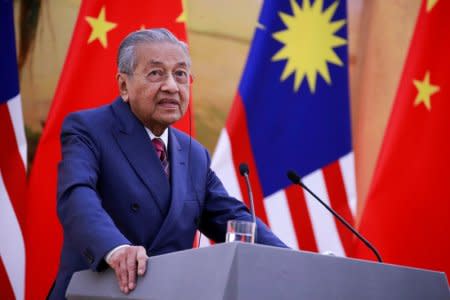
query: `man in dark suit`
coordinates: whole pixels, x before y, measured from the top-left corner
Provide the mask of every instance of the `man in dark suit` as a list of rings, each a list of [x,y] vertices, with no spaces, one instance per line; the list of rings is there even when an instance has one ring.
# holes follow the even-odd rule
[[[216,175],[210,168],[210,158],[206,149],[192,138],[170,126],[185,114],[189,100],[190,72],[191,62],[186,45],[164,29],[137,31],[126,37],[119,47],[117,80],[121,96],[110,105],[70,114],[64,122],[61,135],[62,157],[58,171],[58,215],[64,230],[64,240],[58,275],[49,299],[63,299],[65,291],[73,273],[83,269],[102,270],[108,267],[114,268],[121,291],[127,293],[135,288],[137,276],[145,273],[148,256],[156,255],[191,248],[196,230],[200,229],[207,236],[217,242],[224,242],[227,220],[232,219],[252,220],[248,210],[241,202],[229,196]],[[258,219],[257,242],[274,246],[287,247]]]

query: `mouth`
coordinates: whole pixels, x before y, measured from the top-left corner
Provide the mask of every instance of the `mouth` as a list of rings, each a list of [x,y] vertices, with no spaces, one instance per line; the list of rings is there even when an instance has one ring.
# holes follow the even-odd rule
[[[178,109],[180,105],[179,101],[175,99],[162,99],[157,103],[158,105],[159,106],[165,109],[169,109],[170,110],[174,109]]]

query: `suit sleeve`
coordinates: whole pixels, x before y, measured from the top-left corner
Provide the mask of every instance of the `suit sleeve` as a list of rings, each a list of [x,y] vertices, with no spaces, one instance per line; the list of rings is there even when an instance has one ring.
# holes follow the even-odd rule
[[[70,240],[85,259],[92,270],[99,270],[105,267],[104,257],[108,251],[121,244],[130,244],[123,234],[119,231],[110,217],[102,207],[102,200],[97,192],[96,188],[99,175],[99,162],[101,158],[101,152],[99,146],[95,144],[95,138],[89,134],[88,122],[79,114],[71,114],[64,122],[61,135],[62,159],[58,167],[58,195],[57,208],[58,216],[63,227],[65,238]]]
[[[205,200],[203,210],[200,226],[201,231],[207,236],[217,242],[224,242],[225,238],[227,221],[232,219],[252,221],[252,217],[247,207],[240,201],[228,195],[221,181],[210,167],[210,157],[205,149],[207,163],[206,186]],[[287,246],[276,236],[272,232],[258,217],[257,222],[256,242],[262,244],[287,248]]]

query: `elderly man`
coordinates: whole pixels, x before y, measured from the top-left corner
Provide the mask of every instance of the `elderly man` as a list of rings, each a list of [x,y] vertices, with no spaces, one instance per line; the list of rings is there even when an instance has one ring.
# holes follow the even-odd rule
[[[62,299],[73,272],[89,268],[98,272],[110,266],[115,271],[120,289],[126,294],[136,287],[136,276],[145,274],[148,256],[161,254],[191,248],[197,228],[216,242],[224,242],[227,220],[232,219],[252,220],[248,210],[241,202],[229,196],[218,178],[210,168],[210,158],[206,149],[192,138],[170,126],[185,114],[189,102],[190,70],[191,62],[186,45],[164,29],[136,31],[123,40],[119,49],[117,79],[120,95],[112,104],[95,109],[73,113],[66,118],[62,128],[62,160],[59,165],[58,190],[58,214],[64,230],[64,240],[59,270],[50,299]],[[282,247],[287,247],[258,219],[257,242]]]

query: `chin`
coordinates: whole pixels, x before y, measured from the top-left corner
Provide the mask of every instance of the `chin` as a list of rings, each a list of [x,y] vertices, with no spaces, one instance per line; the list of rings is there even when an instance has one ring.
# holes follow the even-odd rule
[[[161,120],[162,122],[160,123],[163,123],[167,125],[168,126],[172,125],[176,122],[181,119],[181,116],[176,116],[178,117],[168,118],[163,119],[165,120]]]

